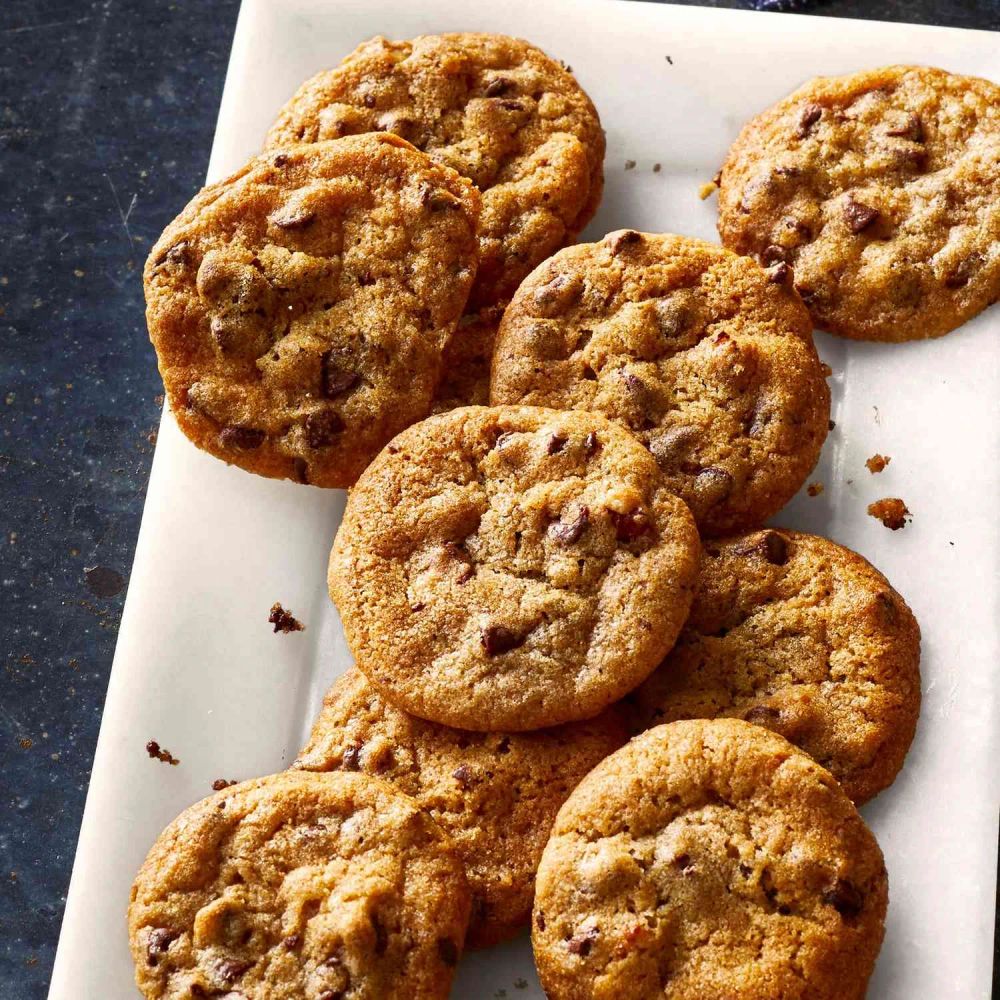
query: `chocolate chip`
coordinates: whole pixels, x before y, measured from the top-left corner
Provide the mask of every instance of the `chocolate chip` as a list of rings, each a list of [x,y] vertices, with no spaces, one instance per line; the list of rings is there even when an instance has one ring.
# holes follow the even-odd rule
[[[766,560],[775,565],[784,565],[788,558],[788,546],[786,538],[776,531],[764,531],[761,539],[760,546]]]
[[[421,197],[422,203],[434,212],[450,209],[458,208],[461,204],[458,198],[447,191],[426,184],[422,190]]]
[[[238,783],[235,779],[228,779],[218,778],[213,781],[211,786],[214,791],[221,791]]]
[[[282,942],[284,947],[289,950],[293,950],[298,947],[301,941],[301,937],[299,933],[294,933],[285,937]]]
[[[695,428],[685,425],[677,425],[654,437],[649,440],[648,447],[661,469],[665,471],[672,471],[676,469],[684,457],[689,451],[691,445],[697,441],[699,434]]]
[[[320,410],[308,414],[304,422],[306,441],[311,448],[320,448],[330,445],[338,434],[344,430],[344,421],[336,412],[328,410]]]
[[[214,971],[223,982],[227,985],[231,985],[253,966],[254,962],[232,959],[223,959],[218,961],[214,965]]]
[[[265,438],[265,432],[259,429],[243,426],[232,426],[223,428],[219,435],[220,443],[225,447],[231,447],[242,450],[253,450],[261,446]]]
[[[283,607],[279,602],[275,602],[271,607],[268,618],[268,622],[273,625],[273,632],[286,634],[304,630],[304,625],[294,617],[294,615]]]
[[[685,871],[693,867],[693,863],[687,853],[682,853],[675,858],[673,863],[682,871]]]
[[[288,162],[288,157],[285,153],[281,153],[274,157],[273,164],[276,167],[284,167]]]
[[[365,94],[362,99],[365,107],[370,109],[376,107],[376,97],[372,94]]]
[[[886,135],[893,137],[901,137],[913,142],[922,143],[924,139],[923,123],[919,115],[912,112],[902,124],[886,130]]]
[[[437,942],[437,947],[439,956],[442,962],[448,966],[453,967],[457,964],[459,955],[459,950],[456,944],[450,938],[439,938]]]
[[[339,990],[326,990],[318,995],[317,1000],[342,1000],[346,995],[346,991],[337,989]]]
[[[497,746],[496,752],[502,755],[505,755],[510,752],[510,738],[506,736],[503,736]]]
[[[475,568],[469,555],[463,546],[450,541],[445,543],[444,548],[450,557],[460,563],[463,567],[459,574],[457,581],[460,585],[466,583],[475,574]]]
[[[639,232],[632,230],[625,230],[615,234],[607,238],[609,242],[609,247],[613,254],[617,254],[627,247],[641,242],[642,236]]]
[[[320,389],[323,396],[328,399],[338,398],[359,383],[360,375],[342,366],[335,360],[331,351],[327,351],[321,356],[320,375]]]
[[[188,241],[179,241],[164,252],[157,260],[154,266],[160,266],[166,263],[170,263],[178,265],[187,265],[190,261],[190,247]]]
[[[573,544],[579,540],[589,524],[589,507],[581,506],[571,521],[561,520],[553,523],[548,530],[549,535],[556,541],[565,545]]]
[[[567,308],[581,296],[583,286],[581,282],[563,274],[559,274],[534,290],[533,297],[535,304],[543,315],[550,316],[559,311]]]
[[[786,249],[776,244],[770,244],[762,251],[760,259],[763,265],[768,266],[781,262],[787,262],[787,257],[788,253]]]
[[[772,726],[780,720],[781,714],[778,710],[767,706],[759,705],[755,705],[748,709],[743,716],[743,720],[749,723],[766,727]]]
[[[567,441],[566,436],[554,432],[548,439],[546,447],[546,451],[548,455],[552,455],[561,451],[564,447]]]
[[[377,914],[372,914],[371,921],[375,934],[375,953],[380,956],[386,953],[388,945],[388,932],[383,924]]]
[[[268,221],[278,228],[285,230],[294,230],[306,228],[315,220],[316,215],[314,211],[286,206],[283,210],[270,216]]]
[[[610,512],[611,519],[615,527],[617,541],[631,542],[650,532],[651,524],[645,512],[640,508],[628,513]]]
[[[592,945],[597,939],[599,935],[599,930],[595,927],[591,927],[577,933],[567,941],[567,950],[572,954],[579,955],[584,958],[590,953]]]
[[[879,217],[878,210],[855,200],[852,196],[848,196],[843,209],[843,215],[845,222],[852,233],[858,234],[874,223]]]
[[[822,895],[823,901],[834,908],[846,919],[853,919],[861,913],[864,907],[864,897],[861,891],[851,882],[845,879],[837,879],[834,885],[825,890]]]
[[[497,97],[509,92],[514,86],[513,81],[503,77],[497,77],[491,81],[486,87],[484,92],[487,97]]]
[[[545,917],[543,912],[539,911],[536,916],[536,925],[540,931],[544,931],[546,928],[546,922]]]
[[[589,432],[584,439],[584,446],[586,454],[589,456],[593,455],[601,446],[600,440],[595,432]]]
[[[944,276],[943,282],[946,287],[954,289],[965,287],[983,261],[983,257],[978,254],[973,254],[961,260]]]
[[[792,273],[791,269],[787,263],[783,262],[779,262],[767,270],[768,282],[774,284],[783,285],[789,283]]]
[[[172,931],[165,928],[154,928],[149,935],[147,943],[147,961],[150,966],[156,966],[159,956],[168,950],[169,944],[179,936],[179,932]]]
[[[796,133],[799,138],[804,138],[811,132],[814,125],[820,120],[823,110],[821,106],[813,103],[809,103],[804,106],[799,114]]]
[[[362,745],[357,743],[346,746],[342,755],[342,769],[348,771],[356,771],[360,770],[360,756]]]
[[[490,625],[481,629],[481,643],[488,657],[502,654],[520,647],[526,641],[527,635],[517,633],[501,625]]]
[[[524,106],[520,101],[512,100],[503,100],[499,102],[499,106],[505,110],[514,111],[519,111],[524,110]]]
[[[699,498],[709,505],[713,505],[721,502],[729,496],[734,486],[733,476],[722,468],[710,467],[699,472],[695,479],[694,486]]]

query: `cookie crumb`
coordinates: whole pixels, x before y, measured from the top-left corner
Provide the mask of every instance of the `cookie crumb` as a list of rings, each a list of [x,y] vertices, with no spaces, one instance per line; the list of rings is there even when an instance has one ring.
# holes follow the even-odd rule
[[[865,464],[871,474],[881,473],[891,461],[892,457],[876,453],[867,459]]]
[[[627,171],[634,169],[636,166],[636,161],[631,159],[626,159],[624,169]]]
[[[901,498],[884,498],[870,504],[867,509],[869,515],[881,521],[884,526],[894,531],[905,527],[907,516],[912,520],[912,515]]]
[[[224,789],[237,784],[237,779],[232,779],[216,778],[212,784],[212,789],[215,791],[220,791]]]
[[[153,740],[149,740],[145,746],[146,751],[150,758],[175,766],[179,765],[180,760],[176,758],[167,750],[161,747],[157,741]]]
[[[21,748],[26,750],[31,748],[33,746],[33,742],[31,738],[26,737],[19,740],[19,744]]]
[[[652,170],[654,173],[658,173],[661,171],[662,167],[661,163],[658,162],[653,164]]]
[[[836,426],[836,422],[834,420],[830,419],[828,423],[828,428],[831,432],[832,431],[834,430]]]
[[[807,490],[807,494],[811,497],[816,497],[823,493],[824,489],[824,484],[820,482],[815,482],[808,485]]]
[[[293,632],[303,631],[305,626],[298,620],[277,601],[272,606],[269,613],[268,622],[272,624],[274,633],[280,632],[285,634]]]
[[[715,180],[705,183],[700,186],[698,193],[701,200],[705,200],[712,196],[718,189],[718,184]]]

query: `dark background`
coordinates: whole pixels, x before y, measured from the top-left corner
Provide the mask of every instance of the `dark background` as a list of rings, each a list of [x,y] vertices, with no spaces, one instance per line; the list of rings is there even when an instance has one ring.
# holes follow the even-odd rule
[[[0,680],[0,1000],[42,999],[47,989],[162,403],[161,388],[143,320],[141,267],[150,245],[204,179],[239,0],[168,3],[163,0],[0,0],[0,532],[0,625],[4,665]],[[1000,30],[1000,0],[760,0],[756,6],[804,8],[816,13]],[[720,0],[705,6],[746,8],[753,2]]]

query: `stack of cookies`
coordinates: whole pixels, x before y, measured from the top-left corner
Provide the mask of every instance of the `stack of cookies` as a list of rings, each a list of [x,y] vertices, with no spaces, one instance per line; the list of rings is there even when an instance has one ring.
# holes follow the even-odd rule
[[[330,559],[329,588],[356,664],[331,687],[308,742],[288,772],[228,787],[181,814],[153,847],[134,885],[128,920],[139,988],[147,998],[446,998],[462,948],[491,946],[529,923],[541,984],[551,998],[862,998],[880,946],[889,890],[882,853],[855,809],[894,781],[914,735],[920,700],[919,627],[901,595],[862,557],[824,538],[763,526],[806,482],[829,428],[829,393],[811,335],[814,325],[851,337],[897,340],[944,334],[1000,295],[1000,93],[993,84],[905,66],[810,84],[746,126],[720,175],[722,247],[680,236],[617,230],[595,244],[572,245],[601,199],[604,139],[595,108],[565,67],[521,40],[458,34],[365,43],[338,67],[309,80],[283,109],[260,156],[192,201],[155,246],[145,270],[149,325],[175,419],[194,444],[253,473],[351,490]]]

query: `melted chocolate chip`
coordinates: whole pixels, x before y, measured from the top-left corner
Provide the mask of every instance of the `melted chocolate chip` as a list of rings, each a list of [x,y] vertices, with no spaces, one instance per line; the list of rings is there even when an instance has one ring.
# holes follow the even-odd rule
[[[316,215],[315,211],[300,209],[287,209],[282,212],[276,213],[269,217],[269,221],[275,226],[284,230],[296,230],[305,228],[315,221]]]
[[[509,92],[514,86],[513,81],[503,77],[497,77],[491,81],[486,87],[484,92],[487,97],[497,97]]]
[[[147,961],[149,965],[155,966],[160,955],[164,954],[172,941],[179,937],[179,932],[172,931],[165,928],[154,928],[149,935],[147,943]]]
[[[331,351],[327,351],[321,356],[320,381],[320,389],[323,396],[328,399],[336,398],[342,395],[355,386],[360,378],[358,374],[338,364]]]
[[[809,103],[804,106],[799,114],[796,133],[799,138],[804,138],[812,131],[813,127],[821,118],[823,111],[822,107],[813,103]]]
[[[459,955],[459,950],[456,944],[450,938],[439,938],[437,942],[438,955],[443,963],[448,966],[453,967],[457,964]]]
[[[632,230],[625,230],[615,234],[609,238],[609,246],[613,254],[617,254],[627,247],[641,242],[642,236],[639,232]]]
[[[981,264],[983,259],[980,254],[973,254],[963,259],[953,266],[949,272],[944,275],[943,282],[946,287],[956,289],[966,286]]]
[[[181,266],[190,263],[190,247],[188,241],[179,241],[163,253],[157,260],[154,266],[158,267],[166,263],[170,263]]]
[[[846,919],[853,919],[861,913],[864,907],[864,897],[861,891],[851,882],[845,879],[838,879],[835,884],[824,891],[822,897],[825,903],[833,907]]]
[[[858,201],[849,195],[843,209],[843,217],[850,231],[855,234],[859,234],[875,222],[879,217],[879,211]]]
[[[904,138],[910,141],[920,143],[924,142],[924,133],[922,120],[919,115],[915,113],[911,113],[903,123],[895,127],[886,130],[886,135],[893,137],[897,137]]]
[[[524,110],[524,106],[520,101],[512,100],[503,100],[499,102],[499,106],[505,110],[514,111],[519,111]]]
[[[546,447],[546,454],[551,455],[561,452],[567,441],[566,436],[554,432],[548,439]]]
[[[647,534],[651,528],[651,523],[645,512],[641,508],[629,513],[620,513],[613,511],[609,512],[615,528],[617,540],[621,542],[631,542]]]
[[[371,916],[372,925],[375,933],[375,953],[380,956],[386,953],[388,945],[388,932],[376,913]]]
[[[221,980],[228,985],[232,985],[247,971],[253,966],[254,962],[232,959],[224,959],[217,962],[213,969]]]
[[[490,625],[481,629],[481,643],[488,656],[500,655],[520,647],[526,641],[527,635],[517,633],[501,625]]]
[[[354,743],[347,746],[344,750],[342,756],[342,769],[348,771],[358,771],[360,768],[360,762],[361,744]]]
[[[578,541],[586,529],[589,523],[589,507],[581,506],[572,520],[559,520],[550,525],[548,532],[553,539],[563,545],[569,545]]]
[[[777,710],[768,706],[756,705],[748,709],[743,716],[744,721],[749,723],[766,727],[772,726],[780,720],[781,713]]]
[[[648,446],[659,467],[665,471],[671,471],[677,468],[679,464],[688,453],[691,445],[699,439],[699,433],[695,428],[684,425],[679,425],[668,429],[663,433],[650,439]]]
[[[567,950],[572,954],[587,957],[591,950],[592,945],[597,939],[599,935],[599,930],[595,927],[591,927],[577,933],[567,941]]]
[[[335,412],[327,410],[320,410],[307,415],[304,422],[306,441],[311,448],[320,448],[330,445],[338,434],[344,430],[344,423],[340,415]]]
[[[594,454],[601,446],[600,440],[595,432],[589,432],[584,439],[584,447],[587,455],[590,456]]]
[[[230,447],[242,450],[253,450],[261,446],[265,438],[265,432],[259,429],[243,426],[230,426],[222,429],[219,435],[220,443],[225,447]]]
[[[682,853],[675,858],[673,863],[682,871],[689,870],[693,865],[690,856],[686,853]]]
[[[768,266],[782,262],[787,262],[787,257],[788,253],[786,249],[776,244],[770,244],[762,251],[760,259],[763,265]]]
[[[792,273],[791,269],[787,263],[783,262],[779,262],[767,270],[768,280],[771,283],[781,285],[789,283],[791,279]]]
[[[788,558],[788,546],[786,538],[776,531],[764,531],[760,540],[760,548],[766,560],[775,565],[784,565]]]
[[[288,162],[288,157],[285,153],[281,153],[274,157],[273,164],[276,167],[284,167]]]
[[[734,483],[732,475],[723,469],[712,467],[700,470],[695,479],[695,488],[700,498],[710,505],[720,503],[728,497],[733,489]]]

